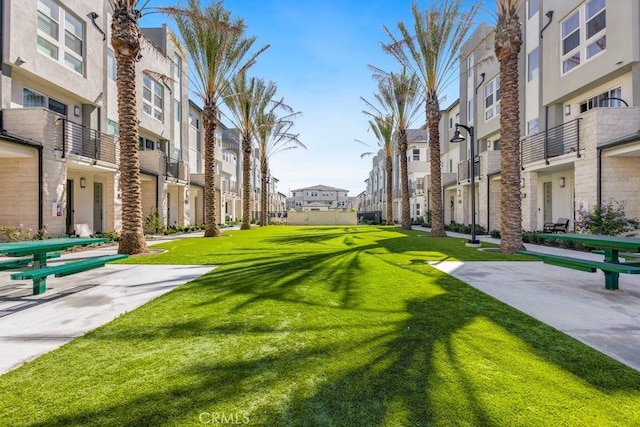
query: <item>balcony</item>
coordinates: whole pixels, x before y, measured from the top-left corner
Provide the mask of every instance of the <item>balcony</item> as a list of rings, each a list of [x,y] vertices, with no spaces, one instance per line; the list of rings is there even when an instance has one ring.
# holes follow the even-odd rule
[[[580,158],[580,149],[579,126],[580,120],[579,118],[530,136],[521,140],[521,165],[523,168],[527,165],[535,162],[544,160],[546,164],[549,164],[549,159],[558,156],[573,153]]]
[[[222,184],[222,189],[223,193],[230,194],[237,194],[239,193],[238,188],[238,183],[234,181],[225,180]]]
[[[165,178],[183,181],[188,181],[188,169],[186,163],[180,160],[172,159],[168,156],[164,156],[165,160]]]
[[[465,181],[470,181],[471,173],[471,160],[466,160],[458,163],[458,183]],[[480,158],[476,157],[474,162],[474,170],[473,177],[480,177]]]
[[[76,123],[63,118],[59,120],[62,122],[62,157],[64,158],[71,154],[91,159],[94,165],[99,161],[116,164],[116,154],[117,138],[113,135],[108,135]]]

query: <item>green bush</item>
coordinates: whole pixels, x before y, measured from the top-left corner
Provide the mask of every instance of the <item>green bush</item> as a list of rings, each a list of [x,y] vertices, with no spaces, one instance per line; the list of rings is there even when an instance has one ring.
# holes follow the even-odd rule
[[[580,209],[578,213],[574,228],[577,232],[589,234],[614,235],[618,235],[626,232],[630,232],[634,230],[638,224],[638,218],[627,218],[624,211],[625,205],[625,201],[616,201],[610,198],[605,205],[595,205],[591,211]]]
[[[144,222],[144,232],[149,233],[158,234],[164,232],[165,230],[164,224],[159,216],[157,209],[153,208],[149,214],[145,217]]]

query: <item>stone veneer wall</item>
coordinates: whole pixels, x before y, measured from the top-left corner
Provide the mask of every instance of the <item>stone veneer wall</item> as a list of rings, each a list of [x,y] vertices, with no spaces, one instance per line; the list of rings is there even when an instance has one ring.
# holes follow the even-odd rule
[[[629,109],[625,108],[592,109],[583,115],[580,125],[580,144],[585,150],[583,156],[575,161],[575,203],[586,202],[590,210],[597,202],[597,148],[611,141],[637,132],[640,128],[640,108]],[[608,157],[605,150],[603,158],[601,175],[602,179],[602,201],[612,198],[619,201],[623,200],[627,202],[626,216],[640,216],[640,200],[638,191],[640,182],[640,168],[638,168],[638,157]]]

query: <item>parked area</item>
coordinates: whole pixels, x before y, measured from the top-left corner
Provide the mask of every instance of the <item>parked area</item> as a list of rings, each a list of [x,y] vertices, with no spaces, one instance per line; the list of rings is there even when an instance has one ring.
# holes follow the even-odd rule
[[[77,425],[81,424],[194,425],[224,414],[257,425],[382,425],[459,424],[476,425],[632,425],[640,423],[640,333],[640,283],[636,276],[622,275],[619,290],[606,290],[601,273],[588,273],[545,264],[520,255],[508,255],[465,247],[465,237],[433,238],[423,229],[404,231],[394,227],[352,226],[305,227],[273,226],[243,231],[227,230],[221,239],[184,238],[152,246],[165,252],[133,257],[102,268],[110,271],[73,284],[49,279],[47,292],[38,298],[53,298],[0,317],[4,349],[44,343],[40,353],[80,337],[0,377],[0,412],[7,424]],[[30,284],[12,288],[15,298],[32,298]],[[84,330],[78,326],[90,317],[103,319]],[[530,246],[529,250],[559,253],[564,249]],[[496,242],[485,237],[482,249],[494,248]],[[113,318],[111,322],[85,334],[90,329]],[[13,298],[3,292],[3,305]],[[134,310],[145,298],[154,300]],[[584,252],[585,258],[603,256]]]

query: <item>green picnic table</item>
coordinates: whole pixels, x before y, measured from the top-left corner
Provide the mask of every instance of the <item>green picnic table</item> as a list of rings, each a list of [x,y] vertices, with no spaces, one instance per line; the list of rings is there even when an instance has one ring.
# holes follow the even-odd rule
[[[599,269],[603,271],[605,275],[605,285],[606,289],[614,290],[618,288],[620,273],[633,274],[640,274],[640,265],[633,263],[628,263],[620,262],[620,252],[626,252],[635,253],[640,251],[640,239],[631,237],[599,235],[572,233],[561,234],[549,233],[544,233],[539,236],[544,239],[552,239],[569,241],[580,243],[586,247],[603,250],[605,260],[601,261],[581,260],[568,257],[551,255],[546,254],[541,256],[528,251],[525,253],[538,256],[545,262],[572,268],[581,269],[586,268]]]
[[[52,257],[53,253],[74,247],[98,244],[108,242],[107,238],[59,238],[40,240],[0,243],[0,253],[13,257],[22,257],[31,255],[33,259],[32,269],[26,271],[12,274],[11,279],[33,279],[33,295],[41,294],[46,291],[46,276],[51,275],[62,276],[101,266],[106,262],[127,257],[119,255],[115,255],[96,257],[91,257],[85,260],[49,267],[47,265],[47,259]]]

